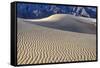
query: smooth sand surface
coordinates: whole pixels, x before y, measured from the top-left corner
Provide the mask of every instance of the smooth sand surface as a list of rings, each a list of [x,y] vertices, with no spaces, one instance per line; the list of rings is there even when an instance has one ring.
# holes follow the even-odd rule
[[[96,23],[97,22],[93,21],[94,20],[89,18],[79,17],[75,16],[66,14],[57,14],[53,15],[49,17],[41,19],[34,19],[36,20],[31,19],[27,19],[23,20],[26,22],[30,22],[29,23],[43,26],[57,29],[68,31],[78,32],[83,33],[88,33],[92,34],[90,33],[95,34],[96,32]]]
[[[58,29],[45,26],[42,26],[35,23],[39,23],[37,22],[31,21],[31,23],[27,21],[26,21],[23,19],[18,19],[18,27],[16,28],[18,28],[17,32],[18,30],[17,39],[17,62],[19,65],[22,64],[33,64],[50,63],[64,62],[81,61],[85,61],[92,60],[96,60],[96,35],[95,33],[90,31],[90,32],[70,31],[71,30],[66,31],[68,30],[62,30]],[[76,27],[79,28],[84,31],[86,30],[84,26],[84,29],[82,26],[82,28],[80,27]],[[94,26],[91,28],[87,28],[87,26],[86,26],[87,30],[89,29],[89,30],[94,28],[96,26]],[[66,23],[70,23],[67,20],[69,19],[66,19]],[[72,20],[73,28],[75,24],[73,24],[74,20],[73,22]],[[61,23],[57,21],[56,23]],[[81,23],[85,24],[84,23],[84,22],[80,22]],[[46,23],[44,22],[42,21],[42,23]],[[78,24],[76,25],[80,26]],[[61,24],[63,21],[62,19],[62,21]],[[51,23],[50,21],[49,23]],[[77,24],[78,23],[79,23],[78,21]],[[85,25],[87,24],[83,25],[85,26]],[[87,25],[89,25],[88,23]],[[67,25],[68,27],[68,24]]]

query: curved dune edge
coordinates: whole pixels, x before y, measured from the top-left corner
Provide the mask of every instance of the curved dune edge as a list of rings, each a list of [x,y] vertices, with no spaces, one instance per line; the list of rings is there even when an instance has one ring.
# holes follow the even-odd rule
[[[23,64],[35,64],[48,63],[65,62],[77,61],[81,61],[96,60],[96,35],[94,34],[88,34],[73,32],[68,31],[64,31],[53,29],[48,28],[36,25],[18,21],[18,27],[17,42],[18,40],[17,45],[17,61],[18,65]]]
[[[79,19],[77,20],[83,21],[89,24],[93,24],[96,25],[96,19],[83,17],[77,16],[66,14],[55,14],[53,15],[52,15],[48,17],[40,19],[26,19],[23,21],[27,21],[40,22],[50,22],[59,21],[67,17],[70,17],[74,19]]]
[[[51,28],[62,30],[67,31],[77,32],[81,33],[96,34],[96,21],[95,23],[92,19],[88,18],[75,16],[66,14],[56,14],[52,15],[46,18],[40,19],[17,19],[23,21],[27,23],[28,22],[29,23],[38,25]]]

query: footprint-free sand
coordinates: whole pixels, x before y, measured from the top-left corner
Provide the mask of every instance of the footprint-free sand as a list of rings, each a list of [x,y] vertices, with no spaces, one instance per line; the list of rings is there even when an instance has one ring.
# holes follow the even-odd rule
[[[64,25],[64,26],[66,25],[67,28],[66,30],[64,30],[61,28],[54,28],[46,26],[41,26],[41,24],[36,24],[37,22],[41,22],[39,21],[31,21],[31,23],[28,21],[30,20],[26,21],[23,19],[16,19],[18,20],[17,23],[18,24],[17,29],[17,61],[18,65],[23,64],[33,64],[50,63],[66,62],[81,61],[85,61],[96,60],[96,31],[95,33],[96,26],[92,24],[89,24],[89,22],[85,24],[84,25],[84,21],[80,22],[77,18],[77,22],[72,21],[71,24]],[[67,31],[68,28],[73,27],[75,26],[74,30],[77,27],[78,30],[80,28],[80,31],[75,31],[70,29]],[[46,23],[47,21],[51,22],[49,20],[43,20],[42,23]],[[66,18],[66,22],[64,21],[65,23],[69,23],[67,19]],[[52,22],[58,23],[56,22],[57,18],[54,22],[51,18]],[[82,22],[84,27],[79,27],[82,26]],[[59,24],[61,22],[60,20]],[[92,29],[93,31],[93,32],[91,31]],[[59,26],[54,26],[57,27]],[[85,29],[87,28],[87,30]],[[80,24],[77,24],[78,23]],[[69,26],[71,27],[68,27]],[[86,28],[85,27],[86,25]]]

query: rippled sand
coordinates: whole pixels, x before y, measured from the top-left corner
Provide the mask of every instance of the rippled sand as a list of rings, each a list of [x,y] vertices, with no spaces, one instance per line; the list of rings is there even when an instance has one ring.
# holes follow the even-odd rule
[[[34,64],[49,63],[64,62],[81,61],[96,60],[96,34],[90,34],[74,32],[69,31],[65,31],[57,29],[50,28],[34,24],[28,23],[29,22],[25,22],[22,20],[18,20],[18,27],[17,42],[18,40],[17,45],[17,61],[18,65],[23,64]]]

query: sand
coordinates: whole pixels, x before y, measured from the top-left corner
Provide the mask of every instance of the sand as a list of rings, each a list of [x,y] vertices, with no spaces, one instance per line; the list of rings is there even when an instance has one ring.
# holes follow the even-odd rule
[[[96,32],[96,22],[89,18],[90,19],[82,17],[77,17],[72,15],[64,14],[54,14],[56,15],[52,15],[49,17],[38,20],[39,19],[32,20],[34,19],[25,19],[24,21],[29,23],[43,26],[57,29],[68,31],[79,32],[84,33],[88,33],[92,34],[90,33],[95,34]]]
[[[35,24],[39,22],[40,23],[38,20],[38,22],[34,21],[29,22],[29,21],[30,20],[26,21],[23,19],[18,19],[18,25],[17,29],[18,27],[17,42],[18,40],[17,45],[17,61],[18,65],[23,64],[33,64],[50,63],[67,62],[79,61],[83,61],[96,60],[96,33],[93,31],[92,33],[90,29],[93,29],[95,26],[92,25],[93,27],[91,28],[86,26],[87,30],[86,31],[85,27],[84,28],[78,27],[76,28],[79,28],[84,31],[82,32],[78,31],[74,31],[68,30],[68,32],[66,28],[66,30],[55,28],[45,26],[41,26],[40,24]],[[56,19],[55,21],[51,21],[53,22],[57,21],[56,23],[60,23]],[[45,21],[45,20],[40,22],[45,23],[46,23],[47,21],[47,19],[46,22]],[[84,26],[86,25],[86,24],[91,26],[91,25],[86,23]],[[73,28],[74,26],[73,22],[72,20]],[[68,23],[70,22],[67,22],[67,18],[66,21],[66,23]],[[84,23],[84,22],[80,22],[81,23],[85,24]],[[67,24],[67,26],[71,26],[69,25]],[[48,21],[49,22],[47,23],[52,23],[50,22]],[[78,24],[76,25],[80,26]],[[88,29],[89,32],[87,32]],[[59,19],[61,19],[60,17]],[[78,23],[79,23],[78,21],[77,24]]]

